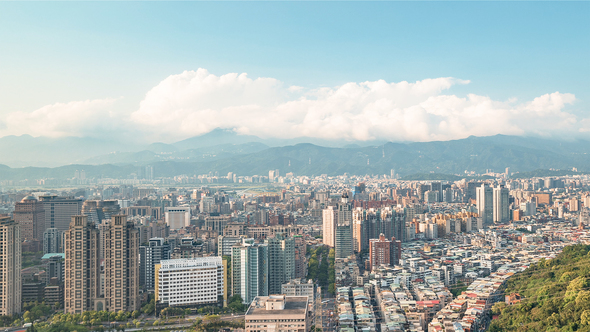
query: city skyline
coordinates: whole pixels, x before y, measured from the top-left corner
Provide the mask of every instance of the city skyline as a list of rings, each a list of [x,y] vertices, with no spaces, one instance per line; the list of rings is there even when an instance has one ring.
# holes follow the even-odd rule
[[[0,63],[10,64],[0,80],[0,136],[25,134],[53,137],[76,136],[150,142],[172,142],[223,128],[267,138],[315,137],[332,140],[363,141],[377,139],[395,141],[430,141],[499,134],[587,138],[590,121],[588,111],[588,38],[587,3],[392,3],[186,3],[170,4],[152,3],[2,4],[0,39],[11,51],[0,54]]]

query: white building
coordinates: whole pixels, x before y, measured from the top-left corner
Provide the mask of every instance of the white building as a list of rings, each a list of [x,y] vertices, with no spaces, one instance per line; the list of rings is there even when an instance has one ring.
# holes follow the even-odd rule
[[[188,259],[181,259],[163,260],[156,267],[156,289],[155,287],[156,300],[171,306],[197,305],[204,304],[214,304],[220,302],[224,294],[224,269],[222,258],[218,256],[211,257],[203,257]]]
[[[190,207],[166,207],[165,210],[165,223],[169,226],[171,230],[178,229],[189,226],[190,224]]]
[[[281,294],[288,296],[307,296],[310,302],[314,301],[315,296],[313,280],[306,281],[299,279],[294,279],[282,285],[282,289]]]

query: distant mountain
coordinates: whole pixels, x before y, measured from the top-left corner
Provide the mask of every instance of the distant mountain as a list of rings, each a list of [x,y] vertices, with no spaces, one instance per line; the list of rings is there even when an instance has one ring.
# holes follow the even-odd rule
[[[237,154],[257,152],[263,147],[275,147],[305,143],[312,143],[317,145],[333,147],[341,147],[351,143],[360,146],[380,145],[386,142],[380,141],[355,142],[345,141],[333,141],[303,137],[292,139],[265,139],[250,135],[241,135],[230,129],[216,129],[208,133],[170,144],[158,142],[147,145],[127,141],[123,142],[86,138],[71,137],[59,138],[33,137],[29,135],[15,136],[7,136],[0,138],[0,164],[5,164],[12,167],[25,167],[29,166],[48,167],[85,163],[95,164],[112,163],[118,164],[127,163],[148,163],[167,160],[200,161],[230,157]],[[206,153],[201,151],[205,148],[214,148]]]
[[[580,172],[590,172],[590,144],[586,141],[562,141],[508,136],[476,137],[450,141],[414,143],[388,143],[377,146],[348,145],[344,147],[326,147],[308,143],[270,147],[261,142],[252,142],[239,144],[227,143],[205,146],[215,141],[215,134],[223,143],[241,135],[225,131],[214,133],[200,143],[187,140],[180,144],[153,144],[146,149],[124,152],[114,152],[88,157],[81,164],[91,164],[95,166],[83,166],[79,164],[53,168],[41,168],[35,167],[0,169],[0,179],[17,179],[71,176],[76,169],[84,168],[88,177],[126,177],[150,163],[154,168],[154,177],[169,177],[183,174],[190,175],[204,174],[217,171],[221,174],[233,172],[239,175],[264,175],[271,169],[279,169],[282,174],[292,172],[297,175],[380,174],[389,174],[391,169],[402,175],[437,173],[463,178],[466,170],[484,174],[487,170],[503,173],[507,166],[513,172],[526,172],[552,169],[570,172],[574,166]],[[190,144],[203,146],[186,149]],[[60,152],[58,156],[65,156],[68,152]],[[3,150],[0,157],[7,158]]]
[[[0,163],[16,167],[37,166],[50,167],[63,165],[82,161],[93,156],[107,154],[116,151],[136,151],[139,147],[129,143],[121,144],[121,142],[102,140],[91,138],[68,137],[62,138],[34,137],[27,135],[20,136],[6,136],[0,138]]]
[[[229,158],[234,156],[258,152],[266,149],[269,147],[261,143],[252,142],[238,145],[230,144],[224,144],[180,151],[172,148],[173,146],[160,143],[150,145],[150,149],[137,152],[119,152],[93,157],[86,160],[82,163],[95,165],[106,164],[126,164],[143,165],[163,161],[197,162],[215,160]]]

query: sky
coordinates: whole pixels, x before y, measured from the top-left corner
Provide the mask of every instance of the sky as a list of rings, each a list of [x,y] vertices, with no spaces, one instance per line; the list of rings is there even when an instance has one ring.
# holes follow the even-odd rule
[[[435,141],[498,134],[590,138],[590,2],[440,2],[0,2],[0,136],[28,134],[34,136],[60,137],[71,136],[170,143],[223,127],[267,138],[315,137],[333,140]]]

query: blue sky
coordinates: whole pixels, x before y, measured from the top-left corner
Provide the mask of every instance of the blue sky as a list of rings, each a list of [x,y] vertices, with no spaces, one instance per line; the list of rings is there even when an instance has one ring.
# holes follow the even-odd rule
[[[389,82],[413,82],[430,78],[451,77],[470,81],[470,84],[455,84],[443,92],[461,97],[474,93],[501,102],[514,98],[525,103],[543,95],[557,92],[575,94],[575,102],[568,103],[563,110],[575,115],[578,122],[590,116],[590,2],[56,2],[0,2],[0,126],[3,116],[16,112],[26,113],[57,103],[111,98],[117,100],[114,112],[135,112],[148,91],[170,76],[201,68],[216,76],[231,73],[247,73],[250,78],[269,77],[285,83],[310,89],[322,87],[336,88],[346,83],[382,80]],[[25,133],[34,129],[12,124],[16,129],[3,133]],[[4,119],[4,128],[12,123]]]

